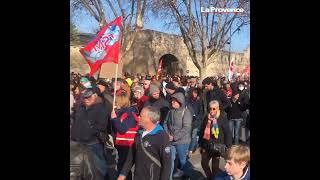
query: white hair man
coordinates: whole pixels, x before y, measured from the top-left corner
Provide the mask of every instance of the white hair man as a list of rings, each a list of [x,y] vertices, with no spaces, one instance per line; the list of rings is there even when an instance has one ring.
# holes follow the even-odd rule
[[[168,180],[170,175],[171,163],[171,156],[170,149],[169,136],[158,123],[160,117],[160,113],[159,109],[155,107],[147,106],[142,109],[139,119],[139,126],[143,128],[143,129],[139,131],[134,141],[134,145],[130,149],[125,163],[117,180],[124,180],[128,172],[129,172],[133,165],[135,164],[134,179],[145,180]]]

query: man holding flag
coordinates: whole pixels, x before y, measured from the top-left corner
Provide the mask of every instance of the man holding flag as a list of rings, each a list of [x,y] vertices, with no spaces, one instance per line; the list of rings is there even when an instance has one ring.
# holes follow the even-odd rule
[[[109,179],[116,179],[115,174],[113,168],[108,167],[112,164],[106,162],[106,156],[109,156],[110,154],[104,152],[104,148],[107,140],[104,136],[99,136],[103,133],[100,132],[106,132],[107,123],[110,116],[106,111],[105,107],[101,104],[102,100],[96,101],[96,99],[102,99],[91,89],[93,88],[88,86],[84,93],[86,101],[92,100],[91,104],[87,105],[83,108],[83,113],[79,116],[83,118],[77,121],[79,125],[72,127],[72,137],[74,141],[77,141],[90,147],[91,147],[94,160],[93,166],[97,168],[101,174],[98,178],[94,175],[96,180],[103,180],[107,174]],[[96,38],[89,43],[84,48],[80,49],[80,52],[83,56],[89,65],[91,70],[90,69],[89,77],[92,77],[95,72],[100,68],[103,63],[110,62],[117,64],[118,69],[118,63],[120,44],[121,27],[122,17],[120,16],[114,20],[101,29]],[[99,111],[94,111],[90,109],[98,107],[99,104]],[[86,111],[90,111],[91,115],[86,115]],[[100,125],[99,129],[95,128],[96,124]],[[95,118],[90,118],[90,116],[98,118],[98,120],[93,119]],[[87,79],[84,83],[89,84]],[[114,107],[115,98],[113,101],[113,105]],[[101,123],[104,123],[102,127]],[[87,141],[88,138],[91,141]],[[99,123],[94,123],[99,121]],[[90,133],[90,136],[87,134]],[[80,126],[83,125],[84,127]],[[117,77],[117,71],[116,74]]]

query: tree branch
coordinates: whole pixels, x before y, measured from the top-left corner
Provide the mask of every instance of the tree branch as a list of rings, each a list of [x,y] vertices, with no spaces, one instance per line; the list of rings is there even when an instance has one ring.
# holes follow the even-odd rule
[[[147,5],[147,0],[144,0],[142,9],[141,16],[144,17],[145,12]]]
[[[196,9],[195,7],[196,11],[196,14],[197,22],[199,30],[200,32],[201,26],[200,28],[200,23],[199,18],[197,4],[195,3],[199,0],[194,0],[195,5]],[[200,36],[199,37],[200,39]]]
[[[122,6],[122,0],[118,0],[117,2],[118,2],[119,7],[121,11],[122,16],[123,18],[127,16],[126,15],[125,11]],[[132,1],[133,3],[136,1]],[[133,7],[132,8],[133,10]]]
[[[174,5],[171,2],[170,4],[171,10],[175,17],[177,22],[179,25],[180,30],[185,44],[187,46],[188,52],[195,66],[199,69],[200,69],[200,66],[198,60],[197,62],[197,57],[195,48],[194,43],[194,37],[192,40],[191,37],[185,32],[187,32],[184,25],[183,25],[181,16]]]
[[[80,0],[81,2],[84,6],[89,12],[96,20],[98,23],[100,20],[100,18],[99,17],[90,6],[87,1],[83,0]]]
[[[118,17],[118,15],[114,7],[110,1],[111,0],[107,0],[107,2],[111,9],[115,17]],[[123,17],[124,17],[124,16],[123,15]]]

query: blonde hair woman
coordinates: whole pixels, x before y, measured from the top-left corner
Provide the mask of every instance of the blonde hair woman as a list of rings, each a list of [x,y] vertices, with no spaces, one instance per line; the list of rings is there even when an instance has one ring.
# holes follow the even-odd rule
[[[115,135],[115,148],[117,149],[119,157],[117,166],[118,172],[119,174],[125,162],[129,149],[132,145],[134,141],[135,136],[138,130],[138,119],[136,114],[137,112],[135,108],[131,106],[130,105],[129,97],[124,93],[121,94],[116,96],[115,105],[115,106],[111,114],[111,119]],[[129,173],[127,179],[130,179],[131,175],[131,173]]]
[[[213,175],[218,172],[219,167],[219,157],[224,155],[226,148],[231,146],[232,142],[232,138],[226,113],[220,110],[219,101],[214,100],[209,103],[208,108],[208,113],[204,117],[200,131],[199,140],[199,144],[201,148],[201,163],[202,167],[205,172],[208,179],[212,179]],[[209,166],[209,162],[212,157],[212,171]]]

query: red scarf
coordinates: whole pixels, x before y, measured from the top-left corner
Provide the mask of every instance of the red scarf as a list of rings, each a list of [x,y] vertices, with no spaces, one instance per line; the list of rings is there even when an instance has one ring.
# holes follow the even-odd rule
[[[205,139],[209,141],[211,136],[210,133],[211,121],[208,121],[205,129],[203,139]]]

